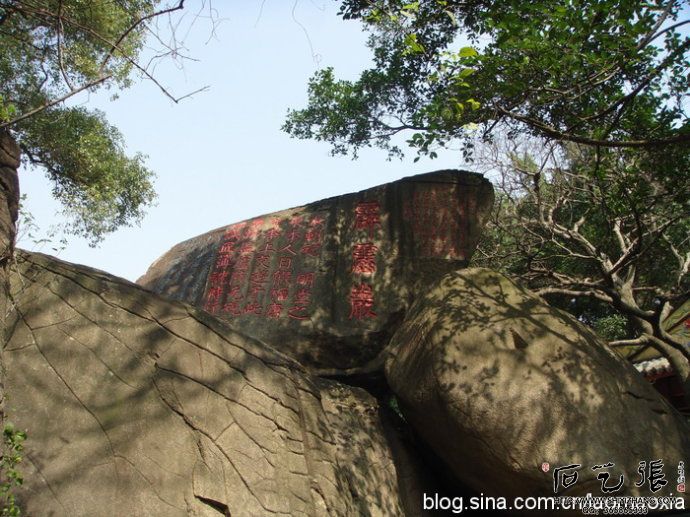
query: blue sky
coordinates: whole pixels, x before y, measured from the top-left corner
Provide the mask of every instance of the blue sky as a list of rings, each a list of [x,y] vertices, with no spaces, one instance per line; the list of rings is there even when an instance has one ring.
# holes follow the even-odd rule
[[[142,275],[153,261],[178,242],[223,225],[335,195],[359,190],[414,174],[461,166],[459,153],[445,152],[437,160],[422,159],[414,165],[412,153],[403,160],[387,161],[384,150],[363,151],[358,160],[330,156],[328,144],[292,139],[280,130],[288,108],[305,106],[308,79],[319,67],[334,66],[340,78],[355,78],[370,62],[370,54],[365,45],[366,36],[357,22],[346,22],[336,16],[338,3],[328,0],[264,0],[229,2],[224,0],[213,3],[220,21],[212,32],[210,22],[198,18],[185,39],[186,52],[199,61],[187,61],[182,69],[169,61],[156,69],[155,77],[178,96],[208,85],[209,89],[175,105],[150,82],[140,81],[111,102],[112,91],[83,96],[76,101],[105,111],[109,120],[125,135],[128,151],[148,154],[147,165],[156,172],[157,205],[150,208],[140,226],[121,229],[95,249],[77,237],[70,237],[67,247],[57,255],[64,260],[89,265],[132,280]],[[59,221],[59,207],[50,196],[51,186],[40,171],[20,170],[21,189],[28,196],[26,206],[42,230]],[[54,254],[50,244],[35,245],[26,236],[18,246]],[[189,21],[200,2],[190,4],[185,21]]]

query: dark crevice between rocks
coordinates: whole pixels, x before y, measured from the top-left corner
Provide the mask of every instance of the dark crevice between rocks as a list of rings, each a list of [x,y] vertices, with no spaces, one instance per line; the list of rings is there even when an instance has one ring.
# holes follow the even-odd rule
[[[405,514],[409,516],[426,515],[458,515],[451,510],[424,510],[424,495],[431,498],[455,498],[462,497],[464,501],[479,494],[461,482],[444,461],[424,441],[406,420],[400,409],[397,398],[390,390],[384,399],[379,398],[380,416],[387,439],[393,452],[395,465],[402,480],[399,491],[403,496]],[[418,493],[414,493],[409,486],[403,486],[406,480],[404,475],[410,468],[414,469],[420,482]]]
[[[399,489],[406,516],[445,515],[457,515],[457,510],[454,514],[452,510],[423,510],[423,495],[453,498],[462,497],[464,501],[479,494],[460,481],[443,460],[423,440],[407,421],[402,412],[396,396],[391,389],[386,379],[382,368],[376,371],[349,375],[333,375],[323,376],[340,383],[364,390],[377,399],[379,410],[379,417],[388,443],[391,449],[401,485]],[[413,474],[419,483],[414,483],[410,478]]]
[[[332,380],[345,385],[363,389],[376,398],[380,404],[385,402],[386,398],[393,394],[392,393],[386,379],[382,368],[371,372],[356,373],[345,375],[318,375],[322,378]]]
[[[230,510],[226,504],[212,499],[197,495],[194,495],[196,499],[212,508],[218,512],[225,517],[231,517]]]

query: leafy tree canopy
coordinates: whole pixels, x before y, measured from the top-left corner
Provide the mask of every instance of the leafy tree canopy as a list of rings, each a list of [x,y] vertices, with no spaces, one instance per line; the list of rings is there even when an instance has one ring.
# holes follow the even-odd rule
[[[69,220],[69,231],[89,238],[94,244],[119,226],[132,224],[141,218],[145,206],[151,203],[155,196],[152,184],[152,172],[145,166],[142,155],[127,156],[121,133],[106,121],[103,113],[65,105],[63,101],[80,92],[105,87],[125,88],[131,84],[134,70],[156,81],[138,61],[151,22],[160,16],[183,8],[183,1],[161,6],[158,0],[126,0],[115,2],[103,0],[0,0],[0,130],[10,130],[30,163],[44,167],[54,186],[54,194],[62,203]]]
[[[690,350],[682,339],[667,333],[665,321],[672,310],[690,297],[690,180],[670,182],[648,163],[639,163],[639,153],[623,148],[599,152],[590,146],[516,137],[495,139],[491,146],[482,146],[477,153],[477,160],[496,174],[497,202],[474,260],[475,264],[502,270],[545,297],[552,303],[575,314],[633,359],[647,353],[650,347],[668,358],[684,380],[690,379]],[[668,154],[679,171],[690,169],[690,154]]]
[[[547,1],[493,0],[343,0],[340,13],[344,18],[360,20],[371,33],[368,43],[374,54],[374,66],[354,81],[338,80],[332,68],[321,70],[310,79],[308,107],[290,112],[283,128],[293,136],[331,142],[334,153],[356,152],[363,146],[377,145],[396,155],[402,151],[390,142],[392,136],[407,129],[414,132],[407,142],[421,153],[434,156],[438,148],[460,137],[470,151],[477,129],[487,138],[498,124],[552,138],[608,147],[649,148],[690,142],[690,127],[687,116],[689,37],[683,35],[690,22],[682,0],[551,0]]]

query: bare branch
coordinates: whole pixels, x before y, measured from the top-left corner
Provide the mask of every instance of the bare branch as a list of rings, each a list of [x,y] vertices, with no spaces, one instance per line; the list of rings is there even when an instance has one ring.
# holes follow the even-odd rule
[[[104,58],[100,67],[101,72],[103,71],[108,62],[113,56],[115,51],[118,50],[122,52],[119,47],[120,45],[128,35],[140,25],[150,19],[177,11],[183,9],[185,0],[180,0],[177,6],[170,8],[161,10],[142,17],[137,20],[127,29],[119,37],[113,44],[110,50]]]
[[[62,38],[64,33],[64,29],[62,23],[62,15],[63,1],[61,0],[58,5],[58,10],[56,26],[57,42],[58,65],[62,76],[65,82],[71,91],[75,89],[71,82],[67,73],[64,67],[63,54],[63,47]]]
[[[669,1],[653,27],[649,30],[646,36],[638,43],[637,48],[638,51],[641,50],[650,43],[650,42],[659,35],[654,35],[660,28],[668,17],[676,1],[673,0]]]
[[[138,70],[148,79],[156,85],[163,94],[176,103],[197,93],[208,90],[208,86],[203,87],[179,97],[175,96],[150,73],[146,66],[142,66],[121,47],[122,42],[139,26],[154,18],[180,10],[184,8],[184,0],[180,0],[175,6],[157,11],[141,17],[128,27],[116,40],[112,41],[97,31],[64,14],[62,0],[59,4],[56,12],[42,8],[26,1],[18,0],[14,6],[15,10],[26,16],[34,16],[54,21],[57,34],[57,45],[58,67],[69,91],[56,99],[48,101],[18,116],[7,122],[0,124],[0,128],[4,128],[26,119],[43,110],[58,104],[83,91],[97,86],[113,78],[114,74],[106,71],[106,65],[116,54]],[[63,39],[64,35],[64,29],[63,24],[67,24],[93,37],[97,40],[110,46],[110,50],[106,53],[101,62],[98,74],[80,86],[72,83],[65,68],[63,55],[64,47]]]
[[[622,223],[622,219],[618,216],[614,221],[613,230],[618,242],[621,253],[625,254],[631,246],[629,239],[623,235],[621,228]]]
[[[657,346],[663,349],[669,347],[681,353],[685,359],[690,360],[690,349],[674,337],[666,333],[660,337],[654,336],[646,336],[652,346]]]
[[[545,287],[534,291],[541,296],[552,294],[562,295],[576,297],[590,297],[606,303],[613,303],[613,298],[597,290],[591,289],[584,290],[560,288],[561,287]]]
[[[643,346],[649,343],[647,336],[642,336],[637,338],[631,339],[617,340],[611,341],[607,344],[612,347],[638,346]]]
[[[672,31],[685,25],[690,24],[690,20],[687,19],[682,21],[665,28],[654,35],[647,43],[651,43],[654,40],[667,33]]]
[[[626,95],[614,101],[604,109],[592,115],[582,118],[580,122],[589,122],[600,118],[612,112],[618,107],[625,107],[659,75],[666,68],[671,65],[674,59],[679,55],[684,53],[690,46],[690,38],[687,38],[685,42],[663,59],[647,76],[643,78],[635,88]],[[570,127],[568,132],[575,128]],[[609,127],[609,132],[612,130]]]
[[[666,235],[662,235],[661,238],[663,239],[678,262],[679,268],[676,283],[678,285],[680,285],[682,278],[690,272],[690,250],[684,255],[681,254]]]
[[[575,135],[568,132],[561,131],[539,120],[522,115],[494,104],[495,109],[505,116],[524,123],[532,127],[548,137],[563,141],[567,141],[594,146],[618,148],[650,148],[690,142],[690,132],[681,133],[674,136],[662,139],[628,140],[604,140]]]
[[[609,274],[614,274],[620,269],[629,265],[638,258],[646,253],[650,249],[663,237],[664,233],[669,227],[680,219],[683,215],[679,215],[668,220],[663,224],[644,234],[642,236],[653,235],[653,237],[643,248],[641,239],[636,239],[628,253],[621,256],[617,262],[608,271]]]

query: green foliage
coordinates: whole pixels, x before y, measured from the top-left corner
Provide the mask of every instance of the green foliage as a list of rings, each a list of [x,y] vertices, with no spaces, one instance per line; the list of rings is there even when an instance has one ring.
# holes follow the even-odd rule
[[[387,147],[391,155],[399,154],[399,149],[387,145],[384,126],[369,114],[378,101],[377,96],[382,93],[382,88],[376,87],[377,82],[384,83],[386,78],[374,71],[370,75],[367,90],[363,90],[361,86],[348,81],[336,80],[331,67],[317,72],[309,82],[310,106],[305,110],[293,113],[284,126],[285,130],[298,137],[322,139],[323,131],[333,136],[333,154],[346,154],[349,146],[353,147],[355,154],[359,147],[372,145],[374,143],[382,147]],[[317,130],[311,122],[316,118],[323,118],[323,127]],[[383,132],[384,136],[371,140],[370,135]]]
[[[618,340],[627,337],[627,319],[621,315],[616,314],[601,317],[595,320],[593,326],[594,330],[604,339],[608,341]]]
[[[331,142],[334,153],[355,152],[362,146],[377,145],[397,155],[400,151],[389,142],[395,133],[410,130],[416,135],[407,142],[421,154],[428,154],[456,139],[466,143],[476,134],[467,127],[483,127],[487,139],[498,124],[548,137],[595,145],[645,147],[690,141],[687,98],[689,81],[687,70],[690,40],[682,31],[690,20],[681,20],[683,1],[579,0],[522,1],[516,0],[461,2],[429,0],[410,3],[403,0],[342,0],[341,13],[344,19],[360,20],[372,34],[368,43],[374,54],[374,68],[364,71],[357,81],[336,81],[332,71],[316,74],[309,83],[309,99],[306,109],[290,111],[284,129],[293,136]]]
[[[406,420],[400,408],[400,405],[398,399],[395,395],[391,394],[387,401],[388,406],[402,421],[406,421]]]
[[[155,200],[155,193],[151,182],[152,174],[143,164],[144,157],[139,154],[129,157],[125,155],[123,139],[119,131],[108,123],[100,111],[88,111],[83,108],[52,108],[35,115],[25,127],[21,140],[22,148],[32,162],[43,166],[54,185],[53,194],[62,201],[70,232],[90,239],[94,245],[106,234],[143,217],[143,207]]]
[[[136,24],[141,18],[153,14],[157,0],[127,0],[122,2],[66,0],[45,0],[39,3],[14,0],[0,2],[0,84],[6,101],[16,106],[19,113],[24,113],[68,93],[71,86],[87,85],[104,78],[112,79],[112,85],[125,88],[131,83],[129,77],[132,67],[132,57],[136,56],[143,46],[146,28],[145,24]]]
[[[9,121],[13,118],[16,113],[16,109],[13,104],[5,103],[1,94],[0,97],[0,123]]]
[[[586,146],[549,144],[522,139],[522,147],[514,140],[505,143],[509,149],[493,149],[493,155],[500,158],[492,165],[500,174],[494,211],[473,261],[477,265],[494,268],[521,280],[527,286],[544,294],[550,302],[574,314],[580,320],[592,326],[603,337],[610,340],[636,337],[640,331],[637,319],[642,311],[649,311],[649,318],[656,318],[659,300],[682,300],[690,290],[690,278],[686,272],[690,255],[690,182],[683,180],[683,173],[690,165],[687,152],[646,153],[647,163],[636,153],[625,149],[597,151]]]
[[[2,505],[2,517],[16,517],[21,515],[21,511],[16,502],[13,490],[23,484],[23,478],[17,467],[22,460],[23,443],[27,437],[26,433],[15,429],[11,424],[6,424],[3,433],[3,445],[2,458],[0,458],[0,502]]]
[[[68,0],[47,0],[39,3],[17,0],[0,0],[0,128],[9,128],[29,162],[44,168],[53,184],[54,195],[61,202],[68,217],[68,232],[85,236],[94,244],[118,227],[139,222],[144,208],[155,198],[151,183],[153,175],[145,166],[141,155],[129,156],[125,153],[122,135],[108,123],[101,112],[65,106],[62,101],[80,91],[93,91],[102,87],[124,88],[130,86],[132,70],[139,69],[136,59],[143,47],[147,29],[147,20],[154,17],[157,0],[126,0],[121,2]]]
[[[477,256],[480,263],[515,275],[555,303],[574,312],[572,301],[586,299],[592,303],[578,315],[611,337],[624,331],[613,315],[625,316],[627,337],[634,338],[631,346],[673,347],[690,358],[675,338],[664,334],[661,324],[667,310],[690,294],[687,271],[690,264],[690,116],[689,87],[690,38],[687,0],[471,0],[341,0],[341,17],[362,22],[370,33],[368,44],[373,53],[373,66],[353,81],[338,80],[332,68],[317,73],[309,82],[307,107],[289,111],[283,129],[293,136],[330,142],[334,154],[356,153],[361,147],[378,146],[393,156],[403,156],[394,139],[399,133],[408,134],[407,144],[421,156],[436,157],[440,150],[460,142],[464,160],[471,161],[486,146],[529,138],[547,152],[517,152],[515,144],[502,150],[495,215]]]

